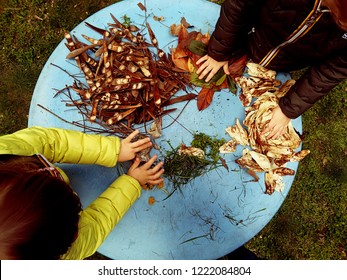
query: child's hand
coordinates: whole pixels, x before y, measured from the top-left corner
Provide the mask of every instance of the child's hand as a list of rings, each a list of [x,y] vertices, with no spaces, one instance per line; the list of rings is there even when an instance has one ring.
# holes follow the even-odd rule
[[[130,167],[127,173],[130,176],[134,178],[139,181],[142,187],[146,184],[155,185],[160,183],[164,180],[160,177],[164,172],[163,166],[163,162],[161,162],[156,165],[152,168],[151,168],[157,157],[155,154],[149,161],[140,166],[140,159],[136,158],[134,162]]]
[[[120,153],[119,151],[118,161],[121,162],[127,161],[133,159],[139,151],[143,150],[152,146],[152,143],[148,137],[131,143],[132,139],[140,132],[138,130],[134,130],[129,136],[122,140],[121,139]]]
[[[283,135],[287,130],[288,125],[291,119],[289,118],[284,114],[279,106],[278,106],[273,109],[272,113],[272,117],[270,121],[266,127],[261,133],[262,135],[266,135],[267,140],[268,139],[276,139]]]
[[[203,79],[207,74],[207,79],[206,77],[205,82],[209,82],[213,77],[219,70],[222,66],[225,73],[225,74],[229,75],[230,73],[228,67],[228,61],[217,61],[207,55],[206,55],[202,57],[195,63],[199,64],[202,63],[202,64],[198,69],[196,72],[199,76],[199,79]]]

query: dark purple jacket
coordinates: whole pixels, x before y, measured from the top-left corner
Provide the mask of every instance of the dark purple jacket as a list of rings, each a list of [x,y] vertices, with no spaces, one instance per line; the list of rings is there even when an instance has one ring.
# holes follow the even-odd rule
[[[284,114],[291,118],[296,118],[306,111],[317,101],[347,77],[347,32],[339,28],[333,20],[329,11],[321,5],[319,0],[225,0],[221,7],[220,15],[208,46],[208,52],[210,56],[219,61],[227,60],[239,53],[247,53],[253,61],[273,70],[287,72],[309,67],[305,74],[299,79],[286,96],[280,99],[280,106]],[[274,55],[264,61],[265,56],[272,50]]]

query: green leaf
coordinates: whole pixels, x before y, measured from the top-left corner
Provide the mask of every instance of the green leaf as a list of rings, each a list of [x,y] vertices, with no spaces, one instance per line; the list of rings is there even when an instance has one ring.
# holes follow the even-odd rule
[[[225,76],[225,73],[223,69],[221,68],[213,77],[210,81],[210,83],[215,83],[223,77],[224,74]]]
[[[194,71],[191,75],[191,82],[195,85],[202,88],[202,87],[206,87],[207,88],[211,87],[211,81],[209,82],[205,82],[205,80],[201,79],[199,79],[199,75],[197,74],[195,70]]]
[[[221,86],[219,85],[223,84],[224,80],[225,80],[227,75],[225,73],[223,76],[219,78],[216,82],[216,86]]]
[[[226,76],[223,69],[219,69],[219,70],[213,77],[209,82],[207,82],[203,79],[199,79],[199,75],[197,75],[196,70],[193,71],[191,75],[191,82],[195,85],[199,87],[211,88],[212,87],[216,85],[218,86],[223,83],[224,80]],[[219,83],[221,84],[218,84]]]
[[[194,40],[193,39],[190,43],[188,48],[191,52],[200,56],[205,56],[203,55],[207,54],[207,45],[200,41]]]
[[[227,79],[228,83],[228,87],[231,93],[232,92],[234,94],[236,94],[237,90],[236,84],[231,77],[231,76],[228,75],[227,77],[228,81]]]

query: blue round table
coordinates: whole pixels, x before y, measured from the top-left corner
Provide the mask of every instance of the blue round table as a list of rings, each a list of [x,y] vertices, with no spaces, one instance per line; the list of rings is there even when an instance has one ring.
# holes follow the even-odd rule
[[[257,182],[233,161],[241,156],[243,147],[239,145],[235,153],[222,155],[229,167],[229,171],[222,167],[197,178],[191,183],[184,186],[167,199],[167,193],[158,189],[143,191],[141,197],[131,208],[101,246],[98,251],[102,254],[113,259],[217,259],[240,247],[256,235],[273,217],[286,198],[295,176],[284,176],[285,189],[282,193],[276,192],[271,195],[264,194],[264,174],[258,174],[261,179]],[[226,126],[234,125],[236,118],[244,120],[244,109],[238,97],[226,90],[215,94],[212,104],[206,110],[198,111],[196,101],[192,101],[183,109],[186,104],[175,104],[176,111],[163,119],[163,128],[180,114],[177,121],[163,131],[162,137],[156,140],[163,150],[168,149],[167,139],[174,148],[183,143],[190,145],[193,133],[202,132],[212,137],[230,139],[225,133]],[[69,52],[62,40],[50,57],[43,69],[33,94],[29,117],[29,126],[59,127],[69,129],[81,129],[73,125],[65,122],[38,106],[38,103],[68,121],[76,121],[82,119],[76,108],[65,107],[64,96],[53,97],[56,90],[72,84],[73,78],[52,64],[57,65],[71,73],[79,73],[74,60],[64,59]],[[170,35],[169,26],[180,21],[183,16],[198,32],[212,32],[220,11],[219,5],[203,0],[172,0],[168,1],[152,0],[146,2],[148,20],[159,42],[159,46],[166,52],[177,44],[177,38]],[[118,168],[108,168],[92,165],[73,165],[63,164],[62,167],[70,178],[72,185],[80,197],[84,207],[93,201],[118,175]],[[125,14],[135,25],[144,24],[144,13],[137,5],[140,0],[126,0],[102,9],[84,21],[102,28],[107,28],[107,23],[113,22],[110,13],[120,20]],[[94,33],[82,22],[71,33],[82,39],[81,33],[93,37]],[[293,120],[294,127],[301,132],[301,118]],[[158,201],[149,206],[148,199],[151,195]],[[288,163],[288,167],[297,170],[298,163]],[[278,79],[286,80],[290,76],[279,73]],[[154,21],[153,16],[164,17],[164,22]],[[169,183],[165,182],[167,188]]]

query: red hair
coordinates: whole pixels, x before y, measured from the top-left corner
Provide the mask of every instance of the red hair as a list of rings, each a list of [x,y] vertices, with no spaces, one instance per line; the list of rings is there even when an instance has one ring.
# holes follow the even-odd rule
[[[73,191],[69,185],[60,179],[45,172],[35,172],[39,168],[34,158],[28,157],[17,157],[15,156],[10,159],[0,162],[0,259],[59,259],[62,254],[66,253],[77,235],[78,229],[79,213],[81,210],[81,204],[79,198]]]

